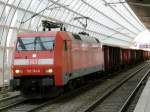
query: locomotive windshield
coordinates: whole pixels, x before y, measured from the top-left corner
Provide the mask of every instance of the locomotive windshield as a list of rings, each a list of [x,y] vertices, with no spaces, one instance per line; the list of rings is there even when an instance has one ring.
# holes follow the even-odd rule
[[[38,37],[24,38],[20,38],[20,36],[17,40],[16,50],[19,51],[35,51],[33,50],[40,51],[53,50],[54,46],[54,38],[50,37]]]

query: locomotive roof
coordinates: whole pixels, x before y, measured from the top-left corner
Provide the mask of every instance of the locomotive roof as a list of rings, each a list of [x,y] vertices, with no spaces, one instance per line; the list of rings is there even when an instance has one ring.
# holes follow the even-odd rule
[[[50,31],[44,32],[46,31],[43,31],[39,32],[22,32],[17,35],[17,37],[30,37],[43,36],[49,36],[47,35],[55,36],[57,32],[55,31]]]
[[[71,33],[70,32],[68,33],[72,40],[74,40],[86,42],[100,43],[102,43],[98,40],[100,39],[97,39],[97,38],[86,35],[79,34]]]
[[[17,35],[17,37],[31,37],[42,36],[46,36],[51,35],[52,36],[56,36],[57,33],[62,31],[50,31],[44,32],[46,31],[42,31],[40,32],[22,32]],[[97,39],[97,38],[86,35],[71,33],[72,32],[67,32],[71,39],[74,40],[88,42],[100,43],[99,39]]]

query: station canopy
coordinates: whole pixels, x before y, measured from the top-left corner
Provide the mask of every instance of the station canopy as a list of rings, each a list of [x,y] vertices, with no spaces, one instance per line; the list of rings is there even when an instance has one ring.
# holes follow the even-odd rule
[[[86,32],[93,37],[99,38],[101,42],[104,43],[128,47],[133,44],[133,41],[138,34],[146,29],[144,25],[140,21],[132,11],[127,3],[115,3],[118,2],[123,2],[120,0],[0,0],[0,47],[13,47],[16,40],[16,36],[18,32],[26,32],[41,31],[42,27],[41,20],[47,20],[55,22],[63,23],[67,30],[67,31],[75,33],[82,32]]]
[[[150,0],[129,0],[128,3],[139,18],[144,24],[147,28],[148,29],[150,30]]]

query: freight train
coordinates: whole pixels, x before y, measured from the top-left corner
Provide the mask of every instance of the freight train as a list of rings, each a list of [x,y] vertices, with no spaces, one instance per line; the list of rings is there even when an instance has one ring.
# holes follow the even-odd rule
[[[140,62],[141,62],[150,58],[150,52],[147,51],[130,49],[107,45],[102,45],[102,43],[96,38],[81,34],[76,34],[65,31],[46,31],[42,32],[27,33],[21,33],[17,35],[17,40],[13,59],[12,70],[13,78],[10,82],[11,87],[14,89],[19,89],[24,97],[30,97],[35,98],[33,97],[41,98],[46,97],[57,94],[57,92],[62,90],[65,86],[76,82],[76,80],[80,79],[93,73],[102,72],[109,72],[116,71],[125,67],[126,66]]]

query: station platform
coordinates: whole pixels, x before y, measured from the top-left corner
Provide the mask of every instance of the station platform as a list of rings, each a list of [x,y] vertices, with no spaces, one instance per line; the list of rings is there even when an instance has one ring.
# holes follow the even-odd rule
[[[142,93],[140,97],[134,110],[134,112],[150,112],[150,77],[147,82],[145,87],[144,88]]]

